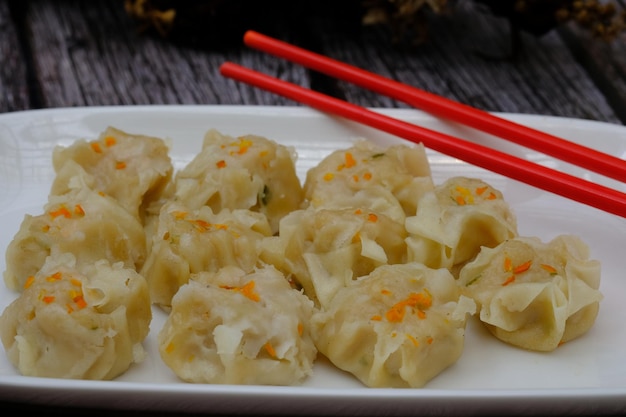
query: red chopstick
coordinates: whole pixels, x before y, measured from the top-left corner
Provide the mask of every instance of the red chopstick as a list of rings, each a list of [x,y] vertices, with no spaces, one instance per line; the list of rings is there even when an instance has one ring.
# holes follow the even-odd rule
[[[507,154],[490,148],[402,121],[332,97],[278,79],[229,62],[221,64],[220,73],[225,76],[283,96],[326,112],[335,114],[406,139],[415,143],[423,143],[426,147],[511,178],[573,200],[622,217],[626,217],[626,194]]]
[[[505,119],[492,114],[381,76],[267,36],[254,31],[247,31],[244,36],[244,43],[249,46],[294,62],[317,71],[355,84],[406,103],[440,117],[455,121],[571,163],[622,182],[626,182],[626,161],[621,159]]]

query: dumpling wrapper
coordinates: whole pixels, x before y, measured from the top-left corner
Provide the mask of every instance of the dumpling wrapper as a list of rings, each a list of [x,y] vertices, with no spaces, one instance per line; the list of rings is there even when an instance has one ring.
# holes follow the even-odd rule
[[[406,260],[406,246],[404,240],[406,233],[403,226],[384,215],[363,209],[317,209],[309,208],[292,212],[281,221],[279,236],[265,239],[260,257],[263,261],[276,266],[303,288],[306,295],[315,301],[317,306],[325,306],[338,290],[354,279],[368,274],[380,265],[401,263]]]
[[[51,195],[62,195],[74,188],[73,184],[79,176],[81,182],[95,191],[111,196],[124,208],[143,222],[150,210],[156,210],[150,206],[161,204],[160,200],[165,198],[171,186],[173,167],[169,154],[169,148],[163,139],[149,136],[130,134],[114,127],[107,127],[96,140],[89,141],[82,139],[67,147],[57,146],[53,152],[53,164],[56,174],[51,189]]]
[[[183,205],[173,201],[165,204],[162,208],[151,245],[151,251],[141,271],[148,281],[153,302],[163,308],[168,309],[172,298],[179,288],[190,279],[191,274],[202,272],[216,272],[224,266],[236,266],[248,272],[252,271],[257,264],[263,238],[272,235],[271,227],[266,216],[261,213],[243,209],[237,210],[224,209],[218,213],[213,213],[210,207],[204,206],[196,210],[189,210]]]
[[[466,294],[476,301],[480,311],[480,319],[495,337],[505,342],[525,349],[539,351],[553,351],[561,344],[584,334],[592,327],[597,316],[602,295],[599,290],[601,270],[600,261],[589,259],[589,249],[579,237],[572,235],[559,235],[546,244],[534,237],[519,237],[506,241],[494,248],[483,248],[475,260],[469,263],[461,270],[458,282]]]
[[[445,269],[431,269],[417,263],[400,264],[380,266],[367,276],[362,277],[339,290],[327,308],[315,313],[312,320],[315,343],[320,353],[324,354],[335,366],[352,374],[368,387],[385,388],[420,388],[457,361],[464,350],[466,315],[475,313],[475,302],[462,295],[452,275]]]
[[[311,374],[317,352],[310,334],[309,320],[313,312],[313,303],[299,291],[292,289],[282,273],[270,266],[247,273],[235,267],[226,267],[215,273],[198,273],[177,292],[172,301],[171,313],[158,335],[159,350],[164,363],[183,381],[198,383],[260,385],[298,385]]]
[[[38,215],[25,215],[18,231],[8,246],[5,254],[6,268],[3,275],[6,286],[12,290],[21,291],[28,277],[36,274],[49,255],[54,257],[64,253],[72,253],[76,258],[78,263],[93,263],[101,259],[107,259],[113,263],[122,262],[128,268],[140,268],[145,261],[147,253],[144,230],[138,219],[120,206],[116,200],[107,195],[102,195],[86,187],[79,187],[60,195],[50,195],[43,213]]]
[[[517,220],[509,205],[503,198],[502,193],[480,179],[461,177],[452,177],[421,198],[415,215],[407,217],[405,225],[408,233],[407,241],[408,260],[423,263],[432,268],[448,268],[456,277],[461,266],[475,257],[483,246],[493,247],[507,239],[517,236]]]
[[[247,135],[234,138],[212,129],[206,133],[201,151],[182,169],[175,176],[175,199],[193,210],[207,205],[216,213],[224,209],[246,209],[262,213],[267,216],[274,234],[277,230],[280,219],[290,212],[301,207],[304,197],[301,183],[297,176],[295,166],[296,154],[294,149],[257,135]]]
[[[8,358],[22,375],[29,376],[75,379],[110,380],[122,374],[134,363],[143,361],[145,354],[142,343],[148,334],[152,315],[148,288],[145,279],[133,269],[124,267],[122,263],[112,264],[105,260],[86,265],[77,265],[73,255],[66,253],[47,260],[39,272],[31,279],[22,293],[5,309],[0,317],[0,335]]]
[[[432,190],[433,186],[429,163],[423,146],[394,145],[387,147],[381,147],[369,141],[361,139],[348,149],[334,151],[307,172],[304,188],[306,198],[314,208],[342,209],[347,208],[360,208],[375,211],[403,224],[405,217],[415,213],[419,198],[427,191]]]

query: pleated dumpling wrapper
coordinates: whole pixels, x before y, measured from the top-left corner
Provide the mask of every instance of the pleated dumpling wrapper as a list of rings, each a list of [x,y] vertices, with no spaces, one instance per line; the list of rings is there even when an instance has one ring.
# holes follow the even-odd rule
[[[380,266],[370,274],[352,282],[337,293],[327,308],[315,313],[312,319],[313,334],[318,351],[325,355],[335,366],[352,374],[368,387],[385,388],[420,388],[453,364],[461,357],[465,342],[465,328],[468,314],[474,314],[476,305],[472,300],[462,295],[452,275],[445,269],[431,269],[419,263],[400,264]]]
[[[414,214],[420,196],[433,188],[430,167],[423,145],[410,146],[402,144],[382,147],[364,139],[355,142],[353,146],[347,149],[334,151],[307,172],[304,188],[305,196],[313,208],[330,208],[334,209],[359,208],[383,214],[402,225],[406,216]]]
[[[249,272],[257,265],[262,239],[273,234],[265,214],[245,209],[232,210],[224,209],[215,214],[210,207],[204,206],[194,210],[188,210],[186,206],[173,201],[164,204],[161,210],[151,245],[151,251],[141,271],[148,281],[153,303],[165,309],[169,309],[172,298],[179,288],[190,279],[191,274],[207,271],[214,272],[225,266],[235,266]]]
[[[174,168],[169,155],[169,149],[164,139],[149,136],[130,134],[119,129],[107,127],[96,140],[88,141],[83,139],[75,141],[72,145],[65,147],[58,145],[53,152],[53,164],[56,176],[51,188],[51,195],[64,194],[72,188],[77,176],[82,177],[82,181],[95,191],[111,196],[125,209],[143,222],[152,205],[158,205],[169,189]]]
[[[314,308],[312,302],[300,292],[291,287],[282,273],[269,265],[249,273],[235,267],[226,267],[215,273],[200,273],[179,289],[172,302],[172,310],[158,336],[159,351],[165,364],[183,381],[198,383],[261,385],[298,385],[311,373],[317,352],[310,334],[309,322]]]
[[[425,194],[419,201],[416,215],[407,217],[405,225],[408,233],[407,244],[408,260],[423,263],[432,268],[448,268],[454,276],[458,276],[458,270],[462,265],[475,257],[483,246],[494,247],[505,240],[518,235],[516,217],[500,191],[479,179],[463,177],[453,177],[436,186],[434,190]]]
[[[281,221],[279,236],[264,240],[261,259],[277,267],[304,289],[304,293],[315,302],[317,306],[326,306],[338,290],[354,279],[368,274],[380,265],[402,263],[406,260],[405,230],[402,224],[396,222],[384,215],[365,209],[346,208],[342,209],[317,209],[309,208],[292,212]]]
[[[144,229],[137,218],[122,208],[116,200],[107,195],[102,195],[87,187],[79,187],[60,195],[50,195],[41,215],[25,215],[18,231],[8,246],[5,254],[6,268],[3,275],[6,286],[11,289],[21,291],[28,277],[36,274],[48,256],[55,257],[63,253],[72,253],[76,258],[78,263],[92,263],[106,258],[113,263],[122,261],[127,268],[138,268],[142,266],[147,254]]]
[[[122,263],[111,264],[104,259],[93,264],[77,265],[72,254],[66,253],[47,260],[39,272],[30,279],[22,293],[5,309],[0,317],[0,336],[10,362],[25,376],[47,377],[73,379],[110,380],[124,373],[133,364],[141,361],[146,357],[142,343],[148,334],[152,315],[147,283],[134,269],[124,267]]]
[[[268,218],[273,232],[277,232],[280,219],[290,212],[301,207],[304,198],[302,187],[295,168],[296,154],[293,148],[279,144],[267,138],[255,135],[246,135],[235,138],[223,134],[212,128],[205,135],[201,151],[182,169],[178,171],[175,177],[175,199],[191,209],[196,209],[204,205],[209,206],[216,213],[224,209],[247,209],[265,214]]]
[[[546,244],[535,237],[519,237],[507,241],[494,248],[483,248],[477,258],[462,269],[458,281],[465,293],[476,301],[480,311],[479,318],[497,338],[512,345],[534,351],[553,351],[561,344],[584,334],[592,327],[597,316],[602,295],[599,290],[601,270],[600,262],[589,258],[589,249],[579,237],[572,235],[559,235]]]

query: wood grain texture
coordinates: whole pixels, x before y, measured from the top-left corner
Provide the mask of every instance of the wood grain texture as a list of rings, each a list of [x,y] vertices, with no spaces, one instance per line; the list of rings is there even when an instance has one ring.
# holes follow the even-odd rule
[[[221,48],[176,43],[140,32],[137,24],[125,13],[123,0],[29,0],[0,0],[0,45],[3,61],[0,71],[0,112],[39,108],[106,105],[190,104],[297,105],[291,101],[224,78],[219,73],[219,64],[229,60],[286,80],[370,107],[402,107],[406,105],[346,83],[333,80],[290,63],[247,48],[240,42],[225,42]],[[365,27],[338,8],[335,14],[323,13],[323,6],[311,13],[291,11],[292,15],[270,14],[275,21],[268,24],[274,36],[426,90],[489,111],[551,115],[589,119],[622,124],[626,121],[626,39],[622,38],[610,44],[591,39],[587,34],[568,26],[539,37],[522,33],[524,49],[512,59],[508,22],[474,6],[469,2],[459,2],[453,13],[429,19],[429,41],[419,45],[404,42],[394,43],[389,29],[383,26]]]

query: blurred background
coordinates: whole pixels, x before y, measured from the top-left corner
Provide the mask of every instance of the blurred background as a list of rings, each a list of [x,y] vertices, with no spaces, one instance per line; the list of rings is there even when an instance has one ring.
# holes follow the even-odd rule
[[[414,86],[489,111],[551,115],[596,120],[622,124],[626,121],[626,38],[624,1],[575,0],[380,0],[302,1],[272,0],[261,1],[221,0],[187,1],[145,0],[0,0],[0,113],[54,107],[161,104],[297,105],[289,100],[222,78],[217,68],[228,60],[368,107],[404,107],[399,103],[250,49],[242,45],[242,34],[250,28]]]

